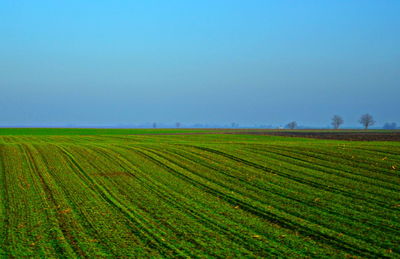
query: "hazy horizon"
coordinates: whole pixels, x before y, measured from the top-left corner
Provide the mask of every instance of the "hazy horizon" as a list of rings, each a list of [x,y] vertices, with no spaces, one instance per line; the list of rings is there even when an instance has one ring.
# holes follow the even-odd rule
[[[15,126],[95,126],[141,125],[155,122],[160,125],[173,125],[179,121],[183,126],[196,124],[229,125],[234,122],[241,126],[262,125],[283,126],[292,120],[305,127],[328,127],[333,115],[338,114],[344,118],[343,128],[362,127],[357,123],[363,113],[373,114],[377,128],[388,122],[400,123],[400,32],[400,1],[394,1],[256,1],[145,1],[141,2],[119,1],[7,1],[0,2],[0,127]]]

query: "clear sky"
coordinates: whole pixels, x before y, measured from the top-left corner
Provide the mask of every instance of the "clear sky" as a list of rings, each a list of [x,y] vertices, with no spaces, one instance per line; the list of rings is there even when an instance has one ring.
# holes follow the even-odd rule
[[[249,0],[150,1],[68,0],[62,1],[0,0],[0,125],[105,125],[136,124],[148,122],[169,123],[203,123],[253,125],[267,124],[283,125],[294,119],[301,125],[328,126],[334,113],[341,115],[348,127],[355,126],[360,115],[367,112],[373,114],[378,125],[391,121],[400,123],[400,0],[283,1]]]

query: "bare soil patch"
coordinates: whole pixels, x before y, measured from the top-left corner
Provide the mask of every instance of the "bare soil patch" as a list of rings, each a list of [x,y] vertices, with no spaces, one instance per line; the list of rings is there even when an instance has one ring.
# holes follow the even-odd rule
[[[261,135],[269,135],[278,136],[297,137],[308,138],[323,139],[342,140],[357,141],[400,141],[400,131],[392,132],[347,132],[343,131],[337,132],[328,131],[330,132],[318,131],[313,132],[307,131],[245,131],[243,132],[236,132],[231,134],[238,134]]]

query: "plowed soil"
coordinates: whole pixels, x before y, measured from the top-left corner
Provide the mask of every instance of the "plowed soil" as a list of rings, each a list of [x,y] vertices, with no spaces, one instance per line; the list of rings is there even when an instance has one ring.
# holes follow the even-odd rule
[[[295,137],[309,138],[320,139],[346,140],[355,141],[400,141],[400,132],[342,132],[344,131],[338,132],[325,132],[321,131],[315,132],[303,131],[305,132],[299,131],[292,131],[294,132],[286,131],[279,132],[275,131],[247,131],[243,132],[236,132],[233,134],[266,135],[280,136]]]

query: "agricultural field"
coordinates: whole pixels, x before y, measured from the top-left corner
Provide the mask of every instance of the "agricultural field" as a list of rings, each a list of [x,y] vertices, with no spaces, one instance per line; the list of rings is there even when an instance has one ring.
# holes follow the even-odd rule
[[[107,257],[111,256],[162,257],[327,257],[400,258],[400,141],[356,141],[307,138],[235,131],[197,130],[154,130],[0,129],[0,257]]]

